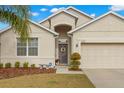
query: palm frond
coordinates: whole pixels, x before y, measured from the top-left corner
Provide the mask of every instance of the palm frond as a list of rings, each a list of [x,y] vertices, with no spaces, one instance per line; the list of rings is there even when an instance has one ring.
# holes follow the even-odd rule
[[[14,30],[14,32],[16,32],[20,37],[22,41],[23,39],[23,41],[28,39],[30,30],[28,19],[30,17],[28,11],[29,11],[29,7],[27,6],[0,6],[0,21],[6,23],[10,24]]]

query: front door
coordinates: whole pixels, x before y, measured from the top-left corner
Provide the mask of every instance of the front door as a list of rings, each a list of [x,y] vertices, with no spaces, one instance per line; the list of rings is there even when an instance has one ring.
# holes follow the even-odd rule
[[[59,44],[59,64],[62,65],[67,65],[68,55],[68,44]]]

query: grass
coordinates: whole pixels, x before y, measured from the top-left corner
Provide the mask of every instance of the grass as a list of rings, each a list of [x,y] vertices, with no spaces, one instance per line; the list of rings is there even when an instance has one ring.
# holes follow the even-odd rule
[[[85,75],[81,74],[39,74],[35,75],[27,75],[19,77],[18,77],[7,79],[0,80],[0,87],[3,88],[1,87],[12,88],[93,88],[94,86]]]

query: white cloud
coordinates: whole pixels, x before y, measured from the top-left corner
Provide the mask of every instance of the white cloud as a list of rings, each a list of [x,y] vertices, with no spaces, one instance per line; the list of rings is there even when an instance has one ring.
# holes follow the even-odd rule
[[[42,8],[39,10],[44,12],[49,10],[46,8]]]
[[[94,13],[93,12],[90,16],[94,18],[96,17],[96,14]]]
[[[49,11],[53,13],[58,11],[58,8],[54,8]]]
[[[29,14],[32,16],[39,16],[39,13],[37,12],[33,12],[29,11]]]
[[[60,10],[66,9],[63,7],[59,7],[61,8],[53,8],[49,11],[53,13],[54,13]]]
[[[124,5],[114,5],[110,7],[110,10],[113,11],[124,11]]]

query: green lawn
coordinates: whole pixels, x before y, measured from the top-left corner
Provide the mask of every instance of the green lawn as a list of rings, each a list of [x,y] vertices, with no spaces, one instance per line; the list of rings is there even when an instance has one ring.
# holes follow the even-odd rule
[[[23,88],[27,88],[25,87],[32,88],[44,88],[42,87],[49,88],[70,88],[68,87],[73,88],[88,88],[86,87],[90,88],[94,87],[94,86],[85,75],[81,74],[38,74],[36,75],[29,75],[17,77],[9,79],[6,79],[0,80],[0,87],[5,87],[9,88],[7,87],[16,88],[14,87]]]

